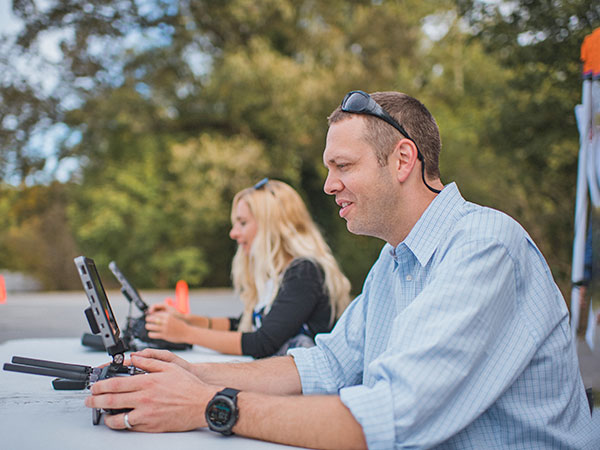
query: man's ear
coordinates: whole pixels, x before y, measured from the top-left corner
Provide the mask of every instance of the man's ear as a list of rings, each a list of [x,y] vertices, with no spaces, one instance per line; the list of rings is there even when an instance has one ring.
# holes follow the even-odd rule
[[[393,165],[398,181],[402,182],[406,181],[412,172],[417,160],[417,149],[414,143],[408,139],[402,139],[397,144],[394,150],[390,156],[390,161]]]

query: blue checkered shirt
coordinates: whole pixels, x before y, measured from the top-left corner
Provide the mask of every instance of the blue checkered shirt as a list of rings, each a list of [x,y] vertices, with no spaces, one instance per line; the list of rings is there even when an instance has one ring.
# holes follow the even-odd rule
[[[337,394],[363,428],[369,449],[407,448],[498,449],[600,448],[597,431],[592,430],[592,424],[564,300],[541,253],[521,226],[505,214],[467,202],[461,196],[455,183],[444,188],[424,213],[404,241],[394,248],[386,244],[366,279],[361,295],[351,303],[331,333],[319,335],[314,348],[290,350],[300,375],[304,394]]]

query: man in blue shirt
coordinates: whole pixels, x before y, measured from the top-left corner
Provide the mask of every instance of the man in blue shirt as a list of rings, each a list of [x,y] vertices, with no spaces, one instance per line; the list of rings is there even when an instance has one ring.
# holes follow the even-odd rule
[[[598,448],[580,374],[565,303],[539,250],[518,223],[502,213],[464,201],[455,184],[441,185],[437,160],[442,147],[436,122],[418,100],[396,92],[369,94],[359,91],[349,93],[331,117],[323,159],[329,173],[323,189],[334,196],[350,232],[382,238],[386,243],[365,282],[361,295],[350,305],[330,334],[318,335],[315,348],[290,350],[288,356],[241,364],[190,364],[167,352],[147,350],[131,358],[134,364],[151,374],[96,382],[86,403],[89,407],[132,408],[131,412],[105,418],[108,427],[150,431],[175,431],[207,426],[217,431],[312,448],[523,448]]]

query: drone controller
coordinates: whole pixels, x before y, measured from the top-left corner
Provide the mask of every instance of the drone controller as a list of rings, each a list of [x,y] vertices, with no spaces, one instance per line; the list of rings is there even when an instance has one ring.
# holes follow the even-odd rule
[[[117,376],[130,376],[145,373],[133,366],[124,366],[124,354],[127,348],[120,336],[119,328],[93,260],[80,255],[74,261],[76,266],[90,305],[85,311],[85,315],[88,321],[92,333],[101,337],[104,347],[112,358],[112,363],[99,367],[94,367],[13,356],[11,363],[5,363],[3,369],[9,371],[57,377],[52,383],[55,390],[80,390],[88,388],[97,381]],[[94,426],[99,423],[102,413],[115,414],[130,410],[108,410],[92,409],[92,419]]]
[[[138,351],[147,348],[165,349],[174,351],[191,349],[193,345],[184,343],[176,343],[161,339],[150,338],[146,329],[146,314],[149,308],[148,304],[144,301],[139,293],[132,283],[128,280],[120,270],[115,261],[109,262],[109,268],[121,285],[121,292],[129,303],[130,307],[125,328],[121,336],[122,340],[128,349],[132,351]],[[99,350],[105,350],[105,343],[99,334],[84,333],[81,341],[84,346]],[[137,317],[133,317],[131,309],[133,305],[141,312],[141,316]]]

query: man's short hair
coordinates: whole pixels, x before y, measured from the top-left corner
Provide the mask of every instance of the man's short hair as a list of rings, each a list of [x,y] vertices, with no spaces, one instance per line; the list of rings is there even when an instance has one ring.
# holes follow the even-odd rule
[[[441,150],[441,140],[438,126],[434,118],[424,105],[418,100],[405,94],[397,92],[377,92],[369,95],[402,126],[416,143],[424,159],[427,177],[435,179],[440,178],[439,165],[439,154]],[[388,158],[398,142],[400,135],[399,131],[381,119],[367,114],[360,114],[366,121],[366,132],[363,139],[373,147],[379,164],[383,166],[387,165]],[[328,118],[329,125],[351,117],[358,114],[344,112],[339,105]]]

